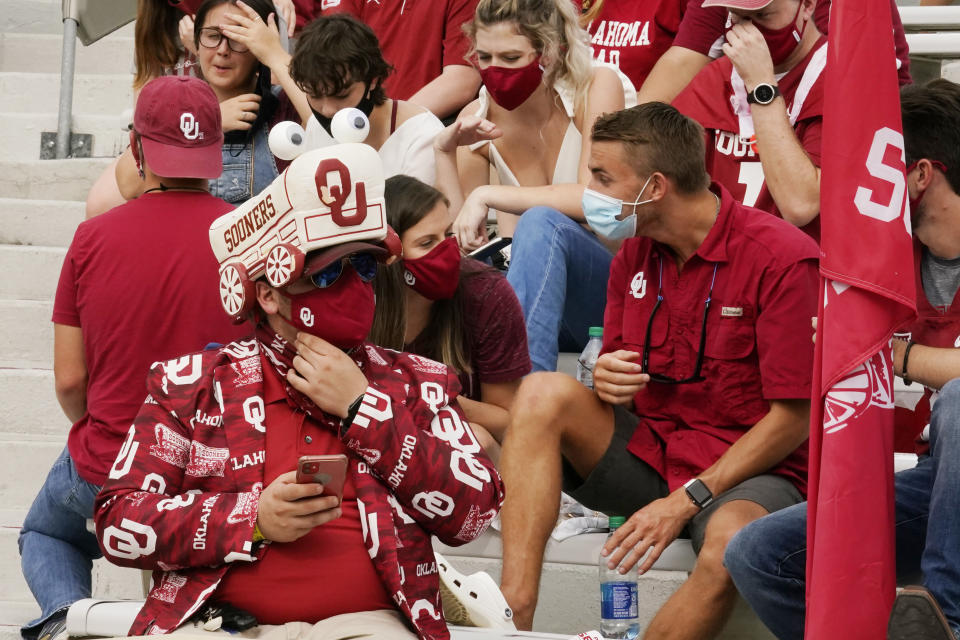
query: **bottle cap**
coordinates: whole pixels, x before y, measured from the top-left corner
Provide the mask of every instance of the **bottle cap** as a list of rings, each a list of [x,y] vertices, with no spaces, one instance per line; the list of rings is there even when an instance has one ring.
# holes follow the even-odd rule
[[[612,531],[618,528],[623,525],[625,521],[625,517],[621,516],[610,516],[608,519],[609,529]]]
[[[603,337],[603,327],[590,327],[588,331],[588,336],[592,338],[593,337]]]

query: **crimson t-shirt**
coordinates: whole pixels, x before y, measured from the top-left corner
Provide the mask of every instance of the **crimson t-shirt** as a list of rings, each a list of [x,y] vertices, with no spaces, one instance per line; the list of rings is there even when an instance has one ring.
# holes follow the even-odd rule
[[[598,62],[608,63],[620,69],[639,88],[659,58],[672,44],[688,5],[698,7],[703,0],[652,0],[644,2],[633,0],[606,0],[597,16],[586,26],[590,36],[593,56]]]
[[[463,262],[460,284],[461,295],[472,373],[460,373],[459,378],[462,389],[461,395],[481,402],[481,383],[500,383],[518,379],[529,373],[532,367],[529,355],[523,312],[512,288],[500,273],[466,257]],[[427,354],[419,337],[404,347],[404,351],[435,358],[436,354]]]
[[[682,380],[693,375],[700,346],[705,301],[710,296],[701,382],[674,385],[651,382],[634,397],[635,412],[641,418],[627,449],[660,473],[672,491],[708,468],[769,411],[771,400],[810,399],[813,362],[811,317],[816,313],[818,298],[818,246],[788,222],[737,203],[726,189],[715,183],[710,188],[722,198],[718,217],[703,242],[679,272],[671,249],[642,236],[626,240],[612,262],[604,321],[604,353],[624,349],[643,354],[649,326],[649,371]],[[802,493],[806,491],[807,444],[803,445],[769,471],[793,482]],[[661,304],[654,315],[654,306],[662,295]]]
[[[672,105],[686,115],[696,120],[704,127],[706,136],[706,168],[712,179],[725,187],[739,203],[779,215],[779,211],[767,187],[759,154],[747,141],[740,139],[738,116],[733,111],[731,100],[734,93],[731,82],[733,67],[729,59],[725,57],[714,61],[704,68],[674,100]],[[824,73],[820,73],[810,86],[804,87],[806,94],[794,128],[798,140],[813,164],[819,168],[821,149]],[[828,41],[823,36],[804,59],[778,80],[777,84],[789,111],[793,109],[795,97],[801,93],[800,88],[812,78],[804,79],[804,75],[813,58]],[[819,242],[820,226],[819,215],[802,229]]]
[[[725,7],[702,7],[700,3],[694,2],[689,7],[681,23],[673,44],[708,56],[715,43],[723,37],[727,22],[728,12]],[[909,51],[900,14],[895,0],[891,0],[891,4],[896,54],[900,64],[898,71],[900,86],[911,83],[909,67]],[[831,0],[820,0],[815,8],[814,22],[821,34],[828,35]]]
[[[385,91],[391,98],[406,100],[440,75],[444,66],[468,64],[464,57],[469,49],[469,42],[461,27],[464,23],[473,19],[478,0],[417,0],[372,2],[368,0],[323,0],[320,6],[322,14],[348,13],[370,26],[378,38],[384,59],[396,69],[384,83]]]
[[[68,440],[69,452],[81,477],[96,485],[102,485],[123,441],[146,396],[145,380],[151,364],[202,349],[211,342],[227,343],[245,334],[222,309],[218,297],[218,266],[207,237],[211,222],[234,207],[206,193],[186,191],[151,192],[79,225],[63,264],[52,313],[53,323],[81,327],[88,375],[85,415],[72,426]]]

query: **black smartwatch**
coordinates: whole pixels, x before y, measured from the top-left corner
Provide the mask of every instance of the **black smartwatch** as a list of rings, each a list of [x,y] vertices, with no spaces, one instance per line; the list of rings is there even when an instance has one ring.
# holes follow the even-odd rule
[[[694,478],[684,484],[684,488],[691,501],[702,510],[708,506],[713,500],[713,494],[705,484],[699,478]]]
[[[769,83],[762,83],[757,85],[754,89],[747,94],[747,102],[750,104],[767,105],[773,102],[777,97],[781,95],[777,86]]]

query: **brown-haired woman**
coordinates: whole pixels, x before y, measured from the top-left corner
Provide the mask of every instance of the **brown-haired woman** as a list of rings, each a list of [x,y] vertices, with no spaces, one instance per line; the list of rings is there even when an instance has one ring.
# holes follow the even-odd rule
[[[520,379],[531,370],[522,313],[515,294],[499,272],[469,258],[461,259],[456,239],[449,234],[448,201],[439,191],[412,177],[399,175],[386,180],[385,195],[388,222],[399,235],[403,246],[403,259],[389,266],[382,266],[374,281],[377,304],[370,340],[379,345],[416,354],[444,363],[459,372],[462,391],[459,401],[482,447],[495,461],[509,420],[509,411]]]

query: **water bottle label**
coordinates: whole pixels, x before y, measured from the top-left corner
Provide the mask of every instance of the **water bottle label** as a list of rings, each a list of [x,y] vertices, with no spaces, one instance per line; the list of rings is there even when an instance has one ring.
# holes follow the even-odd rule
[[[610,582],[601,584],[601,618],[606,619],[633,619],[638,617],[638,605],[637,584],[633,582]]]

